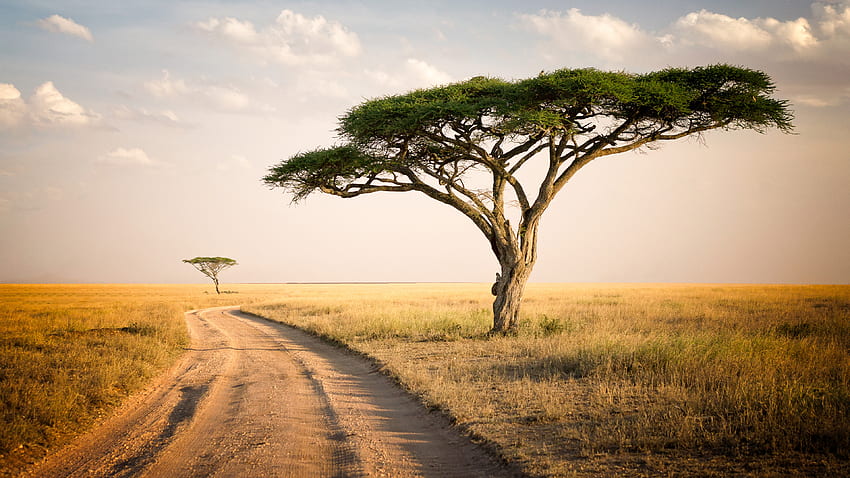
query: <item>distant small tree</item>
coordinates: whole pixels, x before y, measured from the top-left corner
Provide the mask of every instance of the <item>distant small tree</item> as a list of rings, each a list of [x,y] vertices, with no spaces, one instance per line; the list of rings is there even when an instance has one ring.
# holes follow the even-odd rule
[[[348,198],[376,192],[419,192],[464,214],[484,234],[501,267],[494,289],[494,332],[507,332],[516,327],[523,290],[537,258],[538,225],[553,200],[578,171],[594,160],[702,133],[713,129],[765,131],[770,128],[791,132],[793,115],[787,101],[771,98],[775,87],[770,77],[761,71],[726,65],[670,69],[642,74],[600,71],[593,69],[564,69],[517,81],[480,77],[453,84],[365,101],[339,118],[340,145],[299,153],[271,168],[264,178],[265,184],[292,192],[295,202],[317,192]],[[455,240],[447,234],[443,241]]]
[[[224,257],[194,257],[196,258],[183,260],[183,262],[188,263],[213,280],[217,294],[220,294],[218,275],[221,271],[237,264],[236,260]]]

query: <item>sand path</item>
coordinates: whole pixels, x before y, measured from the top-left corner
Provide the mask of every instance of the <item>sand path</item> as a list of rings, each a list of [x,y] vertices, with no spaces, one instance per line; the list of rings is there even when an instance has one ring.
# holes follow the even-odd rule
[[[185,314],[193,344],[177,364],[144,393],[131,400],[117,415],[53,456],[32,471],[33,476],[121,477],[126,476],[174,477],[229,476],[238,477],[316,477],[379,476],[490,477],[510,474],[480,449],[450,427],[441,415],[430,413],[362,358],[327,344],[303,332],[240,312],[236,306],[192,311]]]

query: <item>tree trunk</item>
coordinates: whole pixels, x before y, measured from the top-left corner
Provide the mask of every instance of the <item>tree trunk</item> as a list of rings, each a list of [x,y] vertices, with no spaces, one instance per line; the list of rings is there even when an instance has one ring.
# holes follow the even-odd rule
[[[527,214],[517,234],[517,240],[498,241],[494,239],[491,243],[493,250],[501,266],[501,274],[497,275],[497,281],[493,287],[493,292],[496,297],[493,304],[494,320],[491,332],[505,334],[514,332],[518,324],[520,308],[526,285],[537,258],[537,233],[539,216]]]
[[[526,284],[532,268],[520,264],[503,264],[501,277],[494,286],[496,297],[493,304],[494,322],[491,332],[504,334],[512,332],[518,324],[519,312]]]
[[[219,283],[219,282],[217,278],[213,278],[213,279],[215,286],[216,291],[220,296]]]

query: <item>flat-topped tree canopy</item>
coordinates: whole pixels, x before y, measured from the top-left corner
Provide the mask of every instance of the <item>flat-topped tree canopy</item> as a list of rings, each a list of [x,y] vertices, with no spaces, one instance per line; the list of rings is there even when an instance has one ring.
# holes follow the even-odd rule
[[[762,132],[772,127],[791,133],[793,116],[787,101],[771,98],[775,88],[771,79],[761,71],[721,64],[694,68],[672,68],[645,74],[600,71],[595,69],[562,69],[515,82],[479,76],[462,82],[364,101],[339,119],[340,145],[300,153],[270,168],[264,183],[291,191],[296,202],[317,191],[344,197],[384,191],[418,191],[451,206],[469,217],[488,239],[502,267],[494,312],[499,323],[497,305],[516,276],[524,282],[536,258],[536,232],[539,219],[554,197],[580,168],[597,158],[716,129],[750,129]],[[545,165],[545,175],[530,191],[516,176],[523,166],[536,162]],[[505,216],[508,203],[518,206],[519,223],[512,226]],[[471,185],[486,172],[490,178],[486,191]]]
[[[237,261],[233,259],[225,257],[204,257],[201,256],[190,259],[184,259],[183,262],[190,264],[209,278],[213,280],[217,294],[220,294],[218,275],[221,271],[232,266],[237,265]]]

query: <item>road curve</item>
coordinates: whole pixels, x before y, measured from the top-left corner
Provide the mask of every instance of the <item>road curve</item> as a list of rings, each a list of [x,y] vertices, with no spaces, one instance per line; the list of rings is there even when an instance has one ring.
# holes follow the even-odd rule
[[[209,477],[320,477],[377,476],[400,477],[487,477],[511,475],[488,455],[450,427],[443,417],[427,411],[365,360],[293,328],[241,313],[236,306],[186,312],[192,345],[177,364],[144,393],[131,400],[117,415],[54,455],[27,474],[42,477],[128,477]]]

